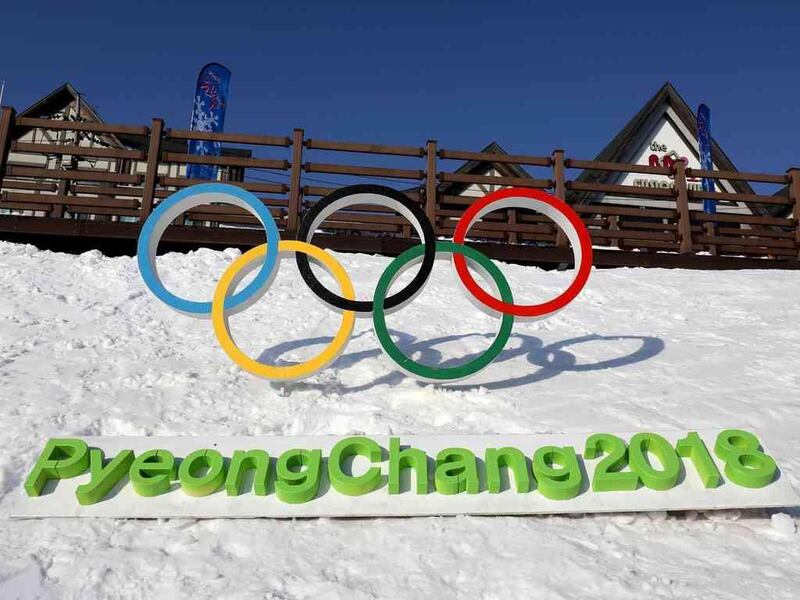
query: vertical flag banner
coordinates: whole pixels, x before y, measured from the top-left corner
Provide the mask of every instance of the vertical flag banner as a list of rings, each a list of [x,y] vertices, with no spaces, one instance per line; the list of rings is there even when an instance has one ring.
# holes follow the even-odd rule
[[[711,116],[709,107],[703,103],[699,105],[697,117],[699,154],[701,169],[710,171],[713,170],[711,140]],[[716,213],[716,201],[709,199],[704,199],[703,204],[703,209],[705,213],[712,214]],[[706,192],[711,192],[715,191],[714,179],[709,178],[702,178],[702,189]]]
[[[210,63],[202,68],[198,77],[192,113],[190,123],[190,130],[205,132],[220,132],[224,130],[224,122],[231,72],[225,67],[217,63]],[[221,142],[214,141],[190,140],[188,144],[188,151],[189,155],[214,156],[220,156]],[[215,180],[217,175],[217,167],[212,165],[190,164],[187,167],[187,178],[194,179]]]

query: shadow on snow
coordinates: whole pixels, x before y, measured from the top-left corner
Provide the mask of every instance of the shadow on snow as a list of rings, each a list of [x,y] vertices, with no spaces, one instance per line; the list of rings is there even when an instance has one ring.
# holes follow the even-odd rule
[[[514,347],[507,347],[487,369],[494,365],[522,357],[538,369],[526,372],[519,376],[495,381],[471,384],[460,382],[438,384],[453,390],[471,390],[481,387],[491,390],[500,390],[540,382],[568,371],[577,372],[597,371],[617,368],[645,361],[659,354],[666,346],[661,338],[650,336],[624,335],[605,336],[593,334],[563,340],[546,345],[538,337],[516,333],[511,335],[509,343],[518,342]],[[398,347],[407,355],[424,364],[445,367],[455,366],[471,359],[474,355],[452,359],[443,359],[436,346],[467,337],[482,337],[491,342],[494,334],[477,334],[444,336],[428,340],[417,340],[415,336],[406,333],[391,331]],[[575,355],[565,349],[580,344],[594,342],[624,342],[637,339],[641,344],[637,350],[629,354],[592,363],[578,363]],[[273,385],[279,386],[286,385],[288,389],[333,389],[340,393],[357,393],[381,384],[396,385],[409,376],[395,368],[367,383],[356,386],[345,386],[338,382],[315,383],[304,381]],[[264,350],[258,358],[259,362],[270,364],[292,364],[280,358],[285,354],[305,347],[328,344],[332,337],[317,337],[303,340],[285,342]],[[343,354],[332,364],[338,369],[347,369],[366,359],[378,357],[383,353],[379,347],[367,350]],[[365,331],[353,336],[353,340],[371,332]]]

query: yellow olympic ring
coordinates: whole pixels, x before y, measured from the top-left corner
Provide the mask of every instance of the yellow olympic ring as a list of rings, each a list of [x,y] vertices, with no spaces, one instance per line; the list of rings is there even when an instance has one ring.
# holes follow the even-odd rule
[[[214,331],[221,346],[228,356],[241,368],[254,375],[267,379],[283,381],[305,378],[317,372],[336,359],[344,349],[350,337],[355,322],[355,311],[342,311],[342,322],[336,335],[330,344],[319,354],[308,361],[289,366],[277,366],[260,363],[242,352],[231,337],[225,306],[225,299],[235,292],[236,285],[263,261],[266,254],[267,244],[263,244],[248,251],[232,263],[223,274],[214,292],[211,315]],[[321,263],[337,281],[344,298],[351,300],[355,298],[354,287],[345,269],[335,258],[319,247],[300,241],[288,240],[279,242],[278,249],[280,254],[301,252]]]

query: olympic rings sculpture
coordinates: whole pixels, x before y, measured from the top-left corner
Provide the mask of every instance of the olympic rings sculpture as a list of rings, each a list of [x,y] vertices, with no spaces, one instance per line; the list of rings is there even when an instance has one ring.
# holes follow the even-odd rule
[[[273,217],[263,202],[250,192],[229,184],[211,183],[191,186],[173,194],[159,204],[143,225],[138,241],[137,260],[144,283],[156,297],[173,310],[197,318],[210,318],[217,338],[222,348],[234,363],[251,374],[274,381],[291,381],[309,377],[333,362],[344,350],[349,340],[357,317],[372,317],[375,333],[383,351],[400,369],[421,380],[442,383],[460,380],[475,374],[490,364],[502,351],[511,334],[514,319],[542,319],[563,308],[576,298],[587,282],[592,267],[592,245],[587,229],[577,214],[564,202],[542,191],[523,188],[505,189],[493,192],[471,204],[457,224],[452,241],[437,240],[433,226],[420,205],[401,192],[381,185],[354,185],[338,189],[318,201],[303,217],[296,240],[281,240]],[[386,324],[386,315],[402,308],[419,294],[426,284],[435,262],[449,256],[468,296],[481,310],[500,319],[500,325],[491,346],[480,355],[462,365],[444,368],[424,365],[403,354],[392,338]],[[265,294],[277,274],[282,260],[293,253],[302,278],[316,296],[343,317],[339,329],[325,349],[310,360],[287,366],[268,365],[251,358],[238,347],[231,336],[228,318],[250,306]],[[220,278],[211,301],[192,301],[178,296],[167,290],[159,277],[156,265],[157,246],[166,228],[181,214],[197,206],[211,203],[219,203],[237,206],[251,213],[265,228],[266,242],[244,253],[231,264]],[[567,289],[553,299],[537,304],[516,304],[508,282],[498,267],[481,252],[465,244],[470,228],[490,211],[510,208],[533,209],[553,220],[564,232],[571,243],[575,266],[573,279]],[[419,237],[420,243],[403,252],[391,262],[380,277],[372,300],[357,300],[353,285],[345,269],[331,254],[311,243],[315,230],[334,212],[358,204],[379,205],[398,212],[409,221]],[[332,274],[339,288],[337,293],[325,287],[311,270],[310,259]],[[418,272],[404,288],[388,296],[393,282],[414,265],[420,265]],[[470,267],[488,282],[494,293],[489,293],[474,280]],[[238,292],[239,284],[254,271],[255,277]]]

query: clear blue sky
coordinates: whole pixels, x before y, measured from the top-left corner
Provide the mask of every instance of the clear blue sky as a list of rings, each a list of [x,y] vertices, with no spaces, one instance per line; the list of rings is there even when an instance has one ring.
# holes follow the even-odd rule
[[[670,79],[693,108],[701,101],[711,105],[715,136],[741,170],[777,171],[800,163],[800,1],[756,2],[711,6],[689,1],[641,0],[634,2],[461,2],[438,0],[391,2],[371,1],[219,1],[45,2],[4,2],[0,12],[0,78],[9,81],[4,103],[22,109],[66,80],[74,84],[109,122],[146,123],[153,115],[165,118],[168,126],[186,127],[198,68],[212,59],[233,70],[226,130],[283,134],[302,126],[310,137],[420,145],[431,136],[456,149],[477,149],[494,138],[509,151],[542,154],[560,146],[576,158],[592,158],[658,88]]]

